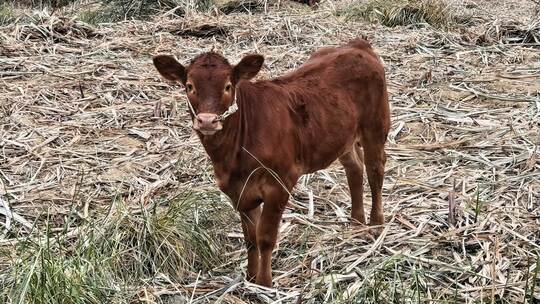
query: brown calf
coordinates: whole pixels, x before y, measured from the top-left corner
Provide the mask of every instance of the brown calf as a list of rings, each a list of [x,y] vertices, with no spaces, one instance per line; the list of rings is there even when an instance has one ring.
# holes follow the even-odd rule
[[[338,158],[345,169],[352,200],[352,219],[360,223],[365,223],[363,200],[363,172],[365,164],[372,195],[371,225],[384,224],[381,196],[384,175],[385,157],[384,147],[390,126],[389,108],[384,69],[378,57],[366,40],[356,39],[343,46],[323,48],[315,53],[299,69],[272,80],[250,81],[259,71],[265,59],[260,55],[247,55],[234,67],[221,55],[211,52],[198,55],[186,69],[171,56],[161,55],[154,57],[154,64],[162,76],[169,80],[181,82],[185,86],[194,127],[211,160],[219,188],[231,199],[236,210],[240,212],[248,255],[247,279],[261,285],[272,286],[271,255],[276,242],[279,224],[291,191],[300,176],[325,168]]]

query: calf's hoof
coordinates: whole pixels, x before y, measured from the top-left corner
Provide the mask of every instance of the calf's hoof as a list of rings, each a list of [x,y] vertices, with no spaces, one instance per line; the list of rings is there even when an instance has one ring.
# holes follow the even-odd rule
[[[361,227],[366,225],[366,223],[365,218],[357,217],[351,217],[350,222],[352,226],[359,226]]]
[[[384,221],[384,216],[381,212],[381,214],[375,215],[372,214],[372,216],[370,219],[370,226],[375,226],[377,227],[372,227],[370,228],[370,232],[376,239],[382,232],[384,227],[383,227],[385,220]]]
[[[380,236],[382,232],[384,227],[380,226],[376,227],[370,227],[369,232],[375,239],[379,237]]]
[[[256,280],[256,284],[266,287],[272,288],[272,281],[271,277],[267,276],[258,276]]]

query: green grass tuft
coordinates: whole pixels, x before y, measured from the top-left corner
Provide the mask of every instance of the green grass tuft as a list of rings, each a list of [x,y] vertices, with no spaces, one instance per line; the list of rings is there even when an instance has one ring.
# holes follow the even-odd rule
[[[458,20],[450,4],[440,0],[393,0],[389,1],[379,0],[370,0],[370,1],[350,6],[339,11],[338,14],[344,16],[349,20],[361,20],[384,25],[389,27],[428,24],[437,28],[448,28]]]
[[[122,293],[120,285],[111,270],[113,265],[108,257],[101,252],[95,250],[90,244],[95,244],[91,236],[77,241],[72,246],[66,235],[55,236],[47,229],[44,237],[38,240],[29,238],[18,244],[12,249],[16,252],[9,266],[9,272],[2,274],[0,300],[5,303],[101,303],[106,300],[112,300]]]
[[[201,197],[190,195],[172,203],[164,210],[133,214],[120,204],[114,213],[106,218],[90,222],[80,227],[66,227],[62,233],[53,233],[47,227],[40,237],[28,237],[10,248],[2,248],[2,254],[7,256],[7,264],[0,266],[0,303],[123,303],[128,302],[136,296],[140,283],[160,277],[165,277],[172,281],[179,281],[191,272],[207,271],[220,262],[218,227],[211,228],[213,222],[219,222],[212,214],[221,214],[222,210],[212,210],[205,206],[200,205]]]
[[[80,0],[7,0],[4,2],[10,2],[19,6],[24,6],[43,9],[43,8],[47,7],[55,9],[57,8],[61,8],[68,5],[72,4],[76,2],[80,2]]]
[[[209,270],[214,264],[220,262],[217,253],[218,247],[208,229],[210,225],[200,222],[205,220],[196,218],[198,208],[196,200],[189,199],[174,203],[165,212],[154,214],[144,214],[135,216],[125,211],[115,222],[114,226],[108,228],[99,238],[99,243],[103,245],[102,250],[115,259],[115,264],[121,265],[122,272],[126,271],[139,277],[150,276],[161,272],[176,280],[181,279],[186,271],[197,269]]]
[[[85,10],[78,15],[78,19],[91,24],[106,23],[110,23],[124,20],[137,19],[143,20],[149,18],[157,13],[174,10],[174,14],[178,16],[183,16],[186,12],[193,11],[209,11],[214,5],[213,0],[109,0],[102,0],[99,7],[95,9]]]
[[[14,18],[13,9],[12,5],[11,5],[8,3],[1,3],[0,6],[0,26],[8,24],[12,22]]]

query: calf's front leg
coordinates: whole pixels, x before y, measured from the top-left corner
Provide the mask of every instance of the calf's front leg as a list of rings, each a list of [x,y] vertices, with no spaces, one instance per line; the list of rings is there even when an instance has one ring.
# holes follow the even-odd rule
[[[263,286],[272,287],[272,266],[271,268],[272,251],[276,243],[278,234],[279,226],[283,211],[288,199],[288,193],[283,189],[275,189],[265,196],[263,210],[257,228],[257,242],[260,255],[259,268],[257,275],[256,283]]]
[[[259,254],[258,250],[256,232],[257,234],[257,226],[260,216],[261,211],[261,207],[259,206],[247,211],[241,211],[240,214],[248,258],[247,276],[247,280],[251,282],[255,282],[257,276],[257,272],[259,267]]]

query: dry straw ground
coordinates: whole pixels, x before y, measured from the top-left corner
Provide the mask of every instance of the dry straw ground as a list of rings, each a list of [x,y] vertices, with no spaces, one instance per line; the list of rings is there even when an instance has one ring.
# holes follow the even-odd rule
[[[349,3],[325,1],[316,10],[294,3],[264,3],[259,13],[187,13],[182,19],[163,13],[148,21],[129,21],[91,26],[59,14],[29,13],[33,19],[0,27],[0,219],[2,226],[0,266],[6,301],[32,302],[34,278],[22,273],[23,297],[13,283],[14,267],[20,267],[18,245],[31,239],[33,244],[58,234],[73,244],[85,236],[84,226],[100,218],[110,219],[125,206],[130,216],[162,211],[188,192],[195,194],[208,230],[214,230],[216,262],[208,267],[187,267],[175,279],[156,268],[153,276],[132,280],[129,286],[101,286],[126,297],[114,301],[198,303],[439,303],[515,303],[540,301],[537,273],[540,265],[540,92],[540,24],[532,1],[518,0],[498,4],[488,1],[455,2],[455,10],[469,21],[443,30],[428,25],[388,27],[345,17]],[[362,34],[372,42],[385,62],[390,92],[393,124],[387,147],[388,157],[384,193],[386,225],[377,240],[366,236],[364,229],[349,227],[350,202],[343,169],[337,164],[301,179],[280,227],[280,242],[274,253],[274,290],[264,290],[242,280],[246,263],[239,220],[215,186],[209,161],[191,129],[181,88],[164,83],[151,64],[151,55],[162,52],[175,54],[183,63],[203,51],[218,50],[234,62],[250,51],[267,56],[261,78],[273,77],[300,65],[318,47],[343,43]],[[30,271],[46,266],[37,259]],[[198,263],[197,251],[189,265]]]

